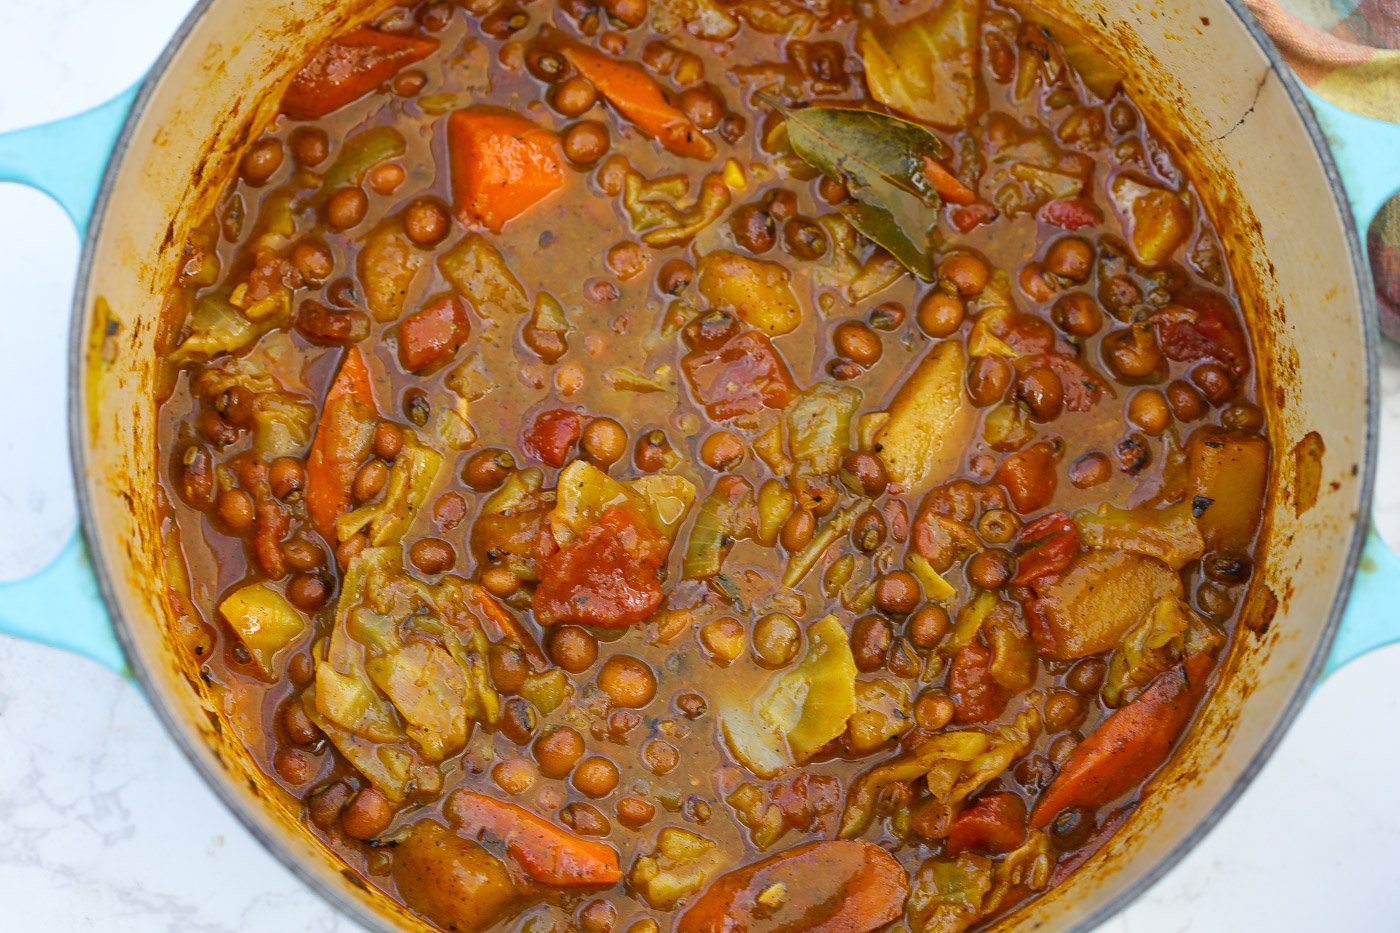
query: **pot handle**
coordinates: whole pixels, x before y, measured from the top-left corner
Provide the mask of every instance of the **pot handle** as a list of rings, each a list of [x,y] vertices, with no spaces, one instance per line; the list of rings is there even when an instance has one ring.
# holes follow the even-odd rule
[[[1400,124],[1362,116],[1328,102],[1307,88],[1302,88],[1323,131],[1345,188],[1361,240],[1364,245],[1370,224],[1383,205],[1400,190]]]
[[[137,92],[135,86],[95,108],[57,121],[0,134],[0,181],[19,182],[47,193],[62,207],[83,238],[117,137]],[[121,674],[129,674],[124,654],[116,638],[81,535],[76,532],[52,563],[29,577],[0,584],[0,632],[65,649],[95,660]]]
[[[1400,641],[1400,557],[1387,546],[1373,525],[1368,532],[1346,607],[1341,622],[1319,679],[1325,679],[1342,666],[1368,652]]]

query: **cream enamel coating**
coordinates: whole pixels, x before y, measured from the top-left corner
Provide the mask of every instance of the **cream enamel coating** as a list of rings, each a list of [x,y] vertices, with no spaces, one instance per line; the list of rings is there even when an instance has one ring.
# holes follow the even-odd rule
[[[1176,5],[1066,0],[1060,14],[1087,27],[1125,65],[1138,100],[1159,125],[1172,126],[1226,243],[1261,358],[1262,399],[1272,410],[1275,479],[1262,569],[1251,592],[1252,620],[1264,632],[1241,632],[1228,673],[1184,746],[1125,828],[1080,871],[1040,901],[1003,921],[1000,929],[1085,929],[1120,907],[1172,864],[1214,821],[1260,764],[1312,684],[1348,584],[1369,492],[1373,453],[1373,368],[1368,349],[1354,233],[1337,200],[1335,184],[1294,98],[1242,18],[1223,0],[1184,0]],[[158,517],[154,415],[162,298],[181,259],[181,244],[228,177],[239,147],[273,115],[278,92],[312,48],[386,4],[322,0],[212,0],[197,8],[142,91],[111,167],[89,236],[76,299],[74,440],[87,533],[120,636],[154,706],[217,791],[284,862],[363,923],[382,929],[424,929],[421,923],[349,877],[333,856],[299,826],[299,806],[260,774],[232,736],[219,695],[200,680],[173,640],[167,589],[184,571],[167,566]],[[1291,486],[1293,445],[1314,429],[1325,441],[1322,492],[1315,506],[1298,517]]]

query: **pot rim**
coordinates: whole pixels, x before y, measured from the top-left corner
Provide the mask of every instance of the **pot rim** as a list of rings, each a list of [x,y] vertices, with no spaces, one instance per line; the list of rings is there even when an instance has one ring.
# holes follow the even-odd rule
[[[133,676],[148,696],[154,679],[131,638],[132,621],[120,611],[116,584],[94,526],[93,492],[88,485],[88,455],[82,409],[82,375],[86,361],[85,310],[89,306],[93,259],[103,231],[112,186],[122,167],[135,128],[165,72],[207,10],[221,0],[198,0],[146,73],[120,131],[104,172],[84,238],[74,289],[69,340],[69,442],[82,531],[98,586]],[[1067,933],[1088,933],[1126,908],[1173,869],[1216,826],[1271,757],[1308,698],[1332,647],[1351,593],[1369,523],[1369,513],[1353,526],[1339,587],[1334,593],[1321,637],[1278,721],[1228,789],[1184,839],[1094,912],[1077,922]],[[1286,92],[1315,150],[1339,211],[1359,293],[1363,327],[1367,407],[1365,450],[1359,489],[1362,504],[1373,502],[1378,436],[1378,307],[1366,253],[1330,148],[1295,74],[1242,0],[1221,0],[1244,26]],[[211,765],[185,731],[185,722],[162,703],[151,703],[155,713],[188,762],[239,823],[288,870],[334,909],[373,930],[396,933],[380,913],[369,911],[363,903],[343,896],[300,862],[242,806],[229,787],[227,775]]]

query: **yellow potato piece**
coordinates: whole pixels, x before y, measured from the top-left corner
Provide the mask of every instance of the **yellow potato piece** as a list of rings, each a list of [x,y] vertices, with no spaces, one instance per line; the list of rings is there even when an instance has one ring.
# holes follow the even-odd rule
[[[967,360],[961,343],[947,341],[932,349],[898,390],[889,407],[889,419],[875,438],[875,449],[883,458],[892,479],[909,489],[947,480],[959,467],[976,425],[976,410],[967,394],[964,376]]]
[[[698,289],[713,309],[730,312],[746,323],[773,337],[789,333],[800,324],[802,317],[800,306],[791,286],[791,272],[780,264],[747,258],[728,251],[716,251],[699,260]]]

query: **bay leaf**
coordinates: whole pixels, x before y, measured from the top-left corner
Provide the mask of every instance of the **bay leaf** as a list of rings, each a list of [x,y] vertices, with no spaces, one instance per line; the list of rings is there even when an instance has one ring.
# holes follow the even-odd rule
[[[925,173],[925,160],[938,160],[943,154],[943,143],[923,126],[886,114],[852,108],[815,106],[791,110],[761,95],[785,116],[789,143],[801,159],[828,176],[845,182],[852,198],[842,208],[842,213],[860,232],[882,247],[918,277],[931,282],[937,274],[931,254],[938,241],[937,224],[941,200]]]

